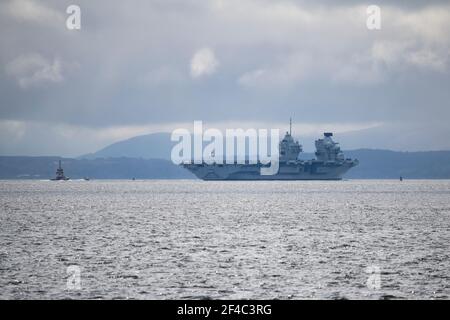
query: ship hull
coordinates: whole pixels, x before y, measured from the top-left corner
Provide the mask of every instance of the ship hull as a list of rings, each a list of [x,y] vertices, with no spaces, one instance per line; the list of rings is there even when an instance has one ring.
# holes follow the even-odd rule
[[[245,164],[227,164],[223,165],[211,164],[187,164],[183,166],[190,171],[198,178],[204,180],[341,180],[343,175],[352,167],[356,165],[355,161],[346,161],[338,163],[334,162],[328,163],[313,161],[290,163],[280,163],[278,174],[272,175],[261,175],[260,172],[262,165],[258,164],[253,165]]]

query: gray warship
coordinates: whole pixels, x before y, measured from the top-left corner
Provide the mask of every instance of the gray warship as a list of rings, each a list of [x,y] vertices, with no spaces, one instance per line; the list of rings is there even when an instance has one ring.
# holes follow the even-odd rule
[[[190,171],[197,177],[204,180],[341,180],[343,174],[360,162],[356,159],[345,158],[343,153],[340,148],[338,143],[333,141],[331,132],[325,132],[323,138],[319,139],[315,141],[316,150],[315,154],[316,158],[309,160],[302,160],[298,157],[303,150],[299,142],[294,140],[292,136],[292,124],[290,124],[290,129],[279,143],[279,170],[277,174],[271,175],[260,175],[260,168],[265,165],[260,163],[256,164],[218,164],[216,163],[208,164],[204,162],[200,164],[186,163],[181,165]]]

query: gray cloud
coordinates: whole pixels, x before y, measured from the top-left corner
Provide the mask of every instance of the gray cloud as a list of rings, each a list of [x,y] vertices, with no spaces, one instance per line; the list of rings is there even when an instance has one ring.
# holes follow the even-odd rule
[[[6,69],[7,74],[13,76],[21,87],[24,88],[46,82],[60,82],[64,79],[61,73],[61,63],[57,58],[52,62],[48,61],[38,54],[30,54],[26,55],[20,56],[7,64]]]
[[[403,132],[424,127],[423,136],[433,140],[433,147],[449,148],[445,139],[436,143],[442,132],[450,133],[446,120],[450,115],[448,86],[450,62],[450,5],[444,1],[378,1],[382,11],[382,29],[370,32],[366,27],[366,4],[359,1],[273,1],[240,0],[216,1],[76,1],[82,12],[81,31],[68,31],[65,26],[65,9],[72,1],[11,0],[0,3],[0,119],[5,123],[15,123],[28,133],[18,138],[13,126],[8,127],[0,141],[0,153],[30,150],[39,128],[48,126],[52,137],[59,134],[60,146],[69,141],[62,132],[73,141],[77,140],[81,153],[90,151],[100,145],[121,138],[112,128],[123,128],[123,137],[141,130],[134,129],[150,126],[155,130],[199,119],[210,123],[229,122],[270,124],[281,123],[293,115],[299,125],[327,123],[344,124],[380,123]],[[198,74],[192,71],[193,56],[204,48],[213,53],[197,61]],[[399,144],[386,146],[399,149],[424,147],[397,139]],[[15,145],[6,144],[13,136],[18,139]],[[57,144],[49,137],[49,150]],[[369,134],[364,146],[370,146],[371,138]]]

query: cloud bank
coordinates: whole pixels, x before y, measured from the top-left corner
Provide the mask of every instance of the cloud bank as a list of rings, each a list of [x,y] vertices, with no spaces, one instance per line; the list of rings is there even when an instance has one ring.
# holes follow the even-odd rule
[[[399,142],[386,148],[415,150],[428,148],[450,149],[448,121],[450,116],[448,83],[450,79],[450,5],[445,1],[378,1],[381,11],[381,30],[371,31],[366,28],[366,6],[359,1],[268,1],[244,0],[130,1],[78,1],[82,14],[81,30],[72,31],[65,28],[66,10],[71,1],[4,0],[0,5],[0,119],[1,127],[0,154],[36,154],[38,150],[29,146],[39,143],[42,150],[56,154],[68,145],[74,146],[66,154],[87,153],[107,143],[123,138],[147,128],[151,131],[167,130],[181,124],[189,125],[194,120],[202,120],[212,126],[225,123],[271,127],[285,123],[292,115],[299,133],[304,128],[317,128],[317,133],[327,124],[330,131],[344,127],[351,131],[360,130],[365,139],[353,147],[384,147],[377,138],[379,131],[367,130],[374,123],[394,135],[416,137],[412,139],[391,139]],[[39,140],[43,129],[54,134]],[[416,128],[422,128],[418,140]]]

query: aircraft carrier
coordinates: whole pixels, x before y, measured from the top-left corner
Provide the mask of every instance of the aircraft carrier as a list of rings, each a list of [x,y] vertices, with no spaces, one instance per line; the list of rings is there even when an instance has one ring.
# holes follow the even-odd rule
[[[254,164],[220,164],[216,163],[208,164],[204,162],[200,164],[186,163],[181,165],[190,171],[197,177],[204,180],[341,180],[343,175],[351,168],[355,166],[359,163],[357,159],[351,159],[345,158],[343,153],[340,148],[338,143],[333,141],[331,132],[325,132],[323,138],[319,139],[315,141],[316,150],[315,154],[316,158],[309,160],[302,160],[298,158],[302,151],[302,147],[299,142],[294,140],[292,136],[292,124],[289,130],[279,144],[279,170],[277,174],[271,175],[261,175],[260,170],[262,166],[268,166],[260,163]]]

